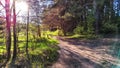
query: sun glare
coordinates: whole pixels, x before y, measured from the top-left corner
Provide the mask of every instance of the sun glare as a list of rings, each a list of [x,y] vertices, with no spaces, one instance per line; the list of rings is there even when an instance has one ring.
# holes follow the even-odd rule
[[[20,10],[20,13],[26,13],[27,9],[28,11],[28,6],[26,2],[20,1],[22,2],[16,2],[16,9],[18,13]]]

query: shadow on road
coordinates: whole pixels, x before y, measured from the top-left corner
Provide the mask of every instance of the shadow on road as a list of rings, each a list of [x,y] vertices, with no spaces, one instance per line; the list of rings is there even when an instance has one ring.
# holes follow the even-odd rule
[[[59,52],[60,56],[57,62],[54,64],[53,65],[51,68],[102,68],[106,67],[107,68],[111,68],[109,67],[113,64],[117,65],[117,61],[118,59],[113,57],[113,56],[107,53],[107,51],[111,50],[110,49],[110,46],[115,43],[119,41],[119,39],[113,38],[106,38],[87,40],[85,40],[71,39],[60,37],[57,39],[61,42],[60,43],[58,46],[62,49]]]
[[[73,51],[74,50],[70,50],[69,48],[61,48],[61,53],[60,51],[61,57],[60,55],[61,61],[65,62],[63,63],[67,65],[66,66],[65,68],[102,68],[102,66],[101,65],[96,63],[92,61],[88,58],[83,57],[83,56],[78,53]]]
[[[60,40],[68,42],[70,44],[77,46],[83,46],[91,48],[95,48],[101,46],[110,46],[114,44],[119,42],[120,40],[119,36],[118,38],[114,37],[108,37],[96,39],[80,39],[74,38],[76,39],[72,38],[67,38],[59,37]]]

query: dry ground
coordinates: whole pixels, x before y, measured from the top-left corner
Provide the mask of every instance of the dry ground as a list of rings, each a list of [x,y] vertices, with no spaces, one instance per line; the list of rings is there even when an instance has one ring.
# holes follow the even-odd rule
[[[114,58],[111,54],[113,50],[111,49],[111,45],[117,44],[115,43],[119,41],[120,41],[120,39],[112,38],[105,38],[90,40],[70,39],[66,39],[62,37],[59,37],[59,45],[58,45],[61,49],[59,51],[60,56],[59,59],[49,68],[112,68],[111,64],[112,65],[116,65],[119,66],[119,59],[115,57]]]

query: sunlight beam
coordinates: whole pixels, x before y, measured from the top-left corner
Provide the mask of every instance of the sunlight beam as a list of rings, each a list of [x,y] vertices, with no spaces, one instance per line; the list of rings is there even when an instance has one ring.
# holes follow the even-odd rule
[[[0,4],[4,9],[5,7],[0,0]]]
[[[23,2],[17,2],[16,7],[17,11],[21,11],[24,12],[28,11],[28,7],[27,3],[22,1]]]

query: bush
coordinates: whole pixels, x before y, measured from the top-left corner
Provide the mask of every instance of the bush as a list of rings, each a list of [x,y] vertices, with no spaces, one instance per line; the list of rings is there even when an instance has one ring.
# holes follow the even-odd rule
[[[94,32],[94,26],[93,25],[95,20],[94,16],[88,16],[87,19],[87,33],[89,34],[93,34]]]
[[[104,23],[101,30],[102,33],[107,34],[115,33],[117,28],[117,25],[108,21],[109,22]]]
[[[74,30],[73,32],[76,34],[82,34],[84,32],[84,28],[81,26],[77,26]]]
[[[64,36],[64,34],[62,30],[59,30],[58,33],[59,36]]]

